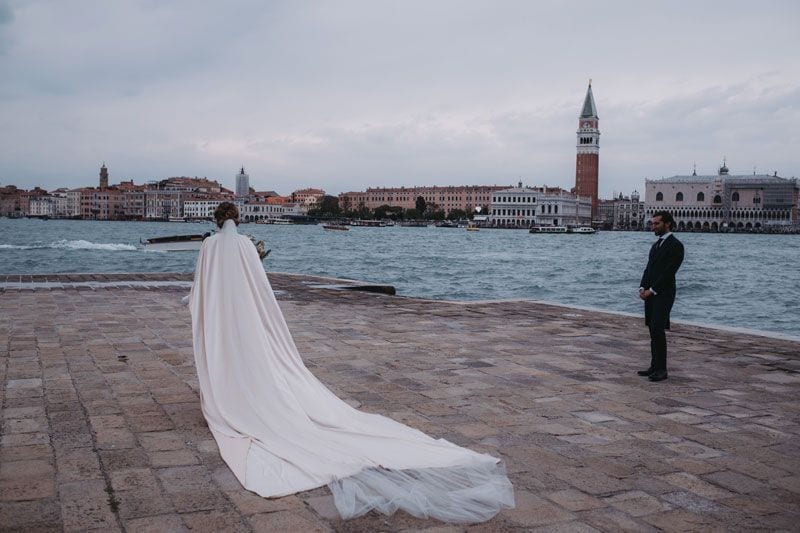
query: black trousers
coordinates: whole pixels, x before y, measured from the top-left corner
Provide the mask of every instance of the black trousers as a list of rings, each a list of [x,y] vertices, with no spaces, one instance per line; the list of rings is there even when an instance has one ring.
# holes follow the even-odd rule
[[[645,302],[645,307],[646,323],[649,329],[651,341],[651,361],[650,368],[655,371],[667,371],[667,344],[665,330],[669,329],[670,325],[669,318],[671,309],[674,302],[672,295],[663,295],[659,294],[651,297]]]

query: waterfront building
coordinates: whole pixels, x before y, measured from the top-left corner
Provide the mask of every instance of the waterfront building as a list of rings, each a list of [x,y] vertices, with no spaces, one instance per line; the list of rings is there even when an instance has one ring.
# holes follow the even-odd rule
[[[492,193],[489,222],[492,227],[511,227],[528,228],[534,225],[552,225],[556,226],[571,225],[583,225],[591,223],[591,197],[581,197],[557,187],[534,187],[524,186],[520,181],[518,186],[499,190]]]
[[[9,186],[0,187],[0,216],[11,217],[16,217],[21,216],[19,204],[19,193],[21,192],[16,186],[8,185]]]
[[[499,190],[492,193],[488,221],[490,225],[496,227],[532,227],[536,222],[537,200],[543,188],[535,188],[524,186],[520,181],[518,186]]]
[[[619,195],[609,200],[598,200],[598,217],[596,220],[600,222],[605,229],[628,230],[640,230],[645,228],[645,202],[641,200],[638,191],[634,191],[630,196],[624,196],[620,191]]]
[[[123,205],[123,193],[115,187],[105,187],[107,188],[96,189],[92,191],[92,195],[91,218],[98,220],[125,220],[125,215]]]
[[[228,201],[233,201],[240,209],[245,205],[241,200],[235,199],[229,194],[193,194],[186,197],[183,202],[183,217],[187,219],[204,220],[213,220],[215,211],[221,202]]]
[[[80,218],[82,214],[81,207],[82,188],[78,188],[76,189],[71,189],[66,192],[67,202],[67,217],[72,218]]]
[[[232,191],[224,188],[217,181],[206,178],[190,177],[172,177],[156,182],[151,182],[151,188],[155,188],[167,190],[213,194],[219,193],[232,194]]]
[[[577,196],[590,197],[592,203],[591,216],[593,221],[598,218],[599,149],[599,121],[590,81],[579,118],[579,128],[577,132],[576,178],[574,192]]]
[[[51,218],[55,216],[55,208],[53,198],[48,195],[42,195],[30,199],[28,216],[35,217],[42,217]]]
[[[727,230],[759,230],[766,229],[779,230],[798,225],[798,179],[786,179],[774,174],[731,175],[724,161],[716,175],[697,175],[696,171],[691,175],[680,175],[659,179],[646,179],[645,204],[646,216],[649,221],[655,211],[667,210],[674,216],[678,230],[712,231]]]
[[[298,190],[291,193],[291,202],[294,203],[302,204],[308,208],[313,208],[325,195],[325,191],[320,189],[310,188]]]
[[[235,193],[236,197],[243,198],[248,196],[250,192],[250,188],[249,175],[245,171],[244,167],[242,166],[239,173],[235,177],[235,184],[236,182]]]
[[[53,207],[53,217],[58,218],[69,218],[75,216],[75,214],[70,212],[69,205],[69,190],[63,187],[52,191],[50,191],[50,196]]]
[[[130,181],[120,183],[117,187],[122,192],[123,198],[123,206],[124,218],[128,220],[141,220],[145,218],[145,193],[147,190],[147,185],[135,185],[131,179]]]
[[[478,185],[476,186],[441,186],[385,188],[369,188],[364,192],[348,192],[339,194],[339,204],[342,209],[348,210],[373,209],[385,205],[407,209],[416,208],[417,198],[422,197],[426,203],[427,211],[443,210],[447,216],[451,211],[456,209],[471,213],[478,207],[488,208],[492,200],[492,192],[509,188],[509,185]]]
[[[240,214],[241,220],[245,222],[254,222],[260,220],[274,221],[283,218],[286,208],[282,205],[278,205],[266,202],[251,202],[245,204],[241,207]]]
[[[151,189],[144,192],[145,210],[145,219],[150,220],[168,220],[171,218],[183,218],[183,213],[184,191],[173,189]]]

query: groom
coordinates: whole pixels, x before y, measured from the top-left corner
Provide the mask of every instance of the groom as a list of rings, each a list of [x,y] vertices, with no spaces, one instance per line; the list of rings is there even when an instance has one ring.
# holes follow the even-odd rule
[[[667,347],[665,330],[670,329],[670,312],[674,302],[676,291],[675,276],[684,258],[684,246],[673,234],[674,220],[668,211],[657,211],[652,218],[652,229],[659,238],[650,249],[648,262],[640,282],[639,295],[645,306],[645,322],[649,329],[651,341],[651,363],[647,370],[638,371],[639,375],[646,376],[653,382],[667,379]]]

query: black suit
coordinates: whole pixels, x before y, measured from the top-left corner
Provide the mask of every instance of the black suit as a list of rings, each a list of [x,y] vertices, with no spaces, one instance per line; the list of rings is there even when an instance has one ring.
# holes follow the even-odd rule
[[[653,290],[656,294],[649,296],[645,301],[645,323],[649,328],[651,340],[651,364],[650,369],[657,372],[666,371],[667,367],[666,363],[667,351],[665,330],[670,329],[670,312],[674,302],[676,293],[676,285],[675,276],[684,258],[684,248],[681,242],[673,235],[669,235],[659,246],[659,241],[653,244],[649,254],[649,259],[641,280],[640,287]]]

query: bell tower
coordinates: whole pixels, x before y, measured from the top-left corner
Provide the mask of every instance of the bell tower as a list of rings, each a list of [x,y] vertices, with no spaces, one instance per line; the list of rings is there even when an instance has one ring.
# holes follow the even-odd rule
[[[592,200],[592,221],[596,220],[598,216],[598,188],[599,166],[599,121],[592,91],[591,80],[590,80],[581,113],[579,117],[579,128],[577,132],[577,148],[575,193],[580,196],[589,196]]]
[[[104,162],[100,168],[99,179],[99,186],[101,190],[107,189],[108,185],[109,177],[107,168]]]

